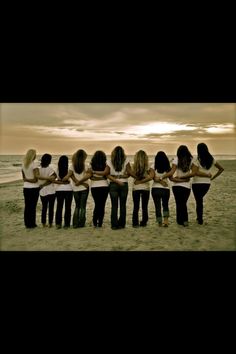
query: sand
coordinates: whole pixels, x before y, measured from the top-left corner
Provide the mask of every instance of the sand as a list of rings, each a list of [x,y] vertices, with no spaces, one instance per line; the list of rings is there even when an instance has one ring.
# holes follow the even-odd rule
[[[210,189],[205,198],[204,225],[198,225],[196,221],[195,202],[192,191],[188,202],[189,226],[185,228],[176,224],[176,215],[174,198],[172,190],[169,205],[170,211],[169,228],[161,228],[156,224],[154,204],[151,195],[149,202],[149,221],[147,227],[133,229],[132,224],[132,214],[133,206],[131,190],[131,177],[129,181],[129,191],[127,203],[127,224],[125,229],[117,230],[111,230],[110,223],[110,212],[111,208],[110,197],[108,196],[103,227],[95,229],[92,225],[93,200],[90,192],[87,204],[87,219],[85,228],[75,229],[71,228],[66,230],[62,229],[58,230],[54,226],[50,229],[42,227],[40,222],[41,210],[41,202],[39,198],[37,209],[37,221],[38,227],[34,229],[25,229],[23,219],[24,204],[23,191],[23,181],[0,184],[0,228],[1,232],[0,247],[1,251],[236,251],[236,161],[221,161],[225,169],[222,175],[213,181]],[[72,213],[74,209],[74,201],[73,200]]]

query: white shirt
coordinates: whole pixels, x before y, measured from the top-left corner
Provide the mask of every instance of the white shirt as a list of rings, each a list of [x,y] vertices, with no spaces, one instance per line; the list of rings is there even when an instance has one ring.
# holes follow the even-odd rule
[[[170,183],[168,178],[165,178],[164,180],[167,184],[166,188],[165,186],[164,186],[159,182],[157,182],[153,181],[152,188],[160,188],[169,189],[170,187]],[[155,177],[157,177],[162,178],[166,172],[160,173],[158,173],[155,169],[154,163],[151,167],[155,172]]]
[[[34,161],[26,168],[25,168],[23,163],[22,168],[22,169],[24,173],[26,178],[28,179],[32,179],[34,178],[34,174],[33,170],[37,168],[38,168],[38,162]],[[26,188],[39,188],[39,186],[38,182],[34,183],[28,182],[24,182],[23,187]]]
[[[194,163],[198,168],[199,166],[199,172],[202,172],[207,173],[211,172],[212,167],[216,164],[216,160],[214,158],[211,167],[208,169],[205,168],[201,166],[200,161],[196,158],[194,162]],[[211,184],[211,182],[210,177],[208,177],[194,176],[192,182],[194,184],[198,183]]]
[[[140,190],[150,190],[150,181],[144,183],[136,184],[138,185],[134,184],[135,180],[134,178],[133,182],[133,186],[132,187],[133,191]]]
[[[181,177],[186,176],[190,172],[193,162],[193,157],[190,162],[190,167],[188,171],[187,172],[183,172],[182,170],[177,167],[176,171],[174,175],[174,177]],[[188,182],[173,182],[173,186],[179,186],[191,189],[191,183],[190,181]],[[172,160],[172,164],[174,164],[178,166],[178,157],[175,157],[173,161]]]
[[[85,177],[86,171],[88,170],[89,166],[88,164],[85,164],[85,168],[84,171],[79,174],[80,173],[75,172],[73,165],[70,165],[68,169],[72,171],[74,175],[77,180],[80,180]],[[76,186],[72,179],[71,180],[71,185],[74,192],[87,190],[87,188],[86,187],[82,185]],[[86,180],[85,183],[90,184],[89,180]]]
[[[46,186],[41,189],[40,190],[40,196],[44,196],[52,194],[55,194],[55,186],[52,182],[51,184]],[[39,168],[39,172],[40,176],[44,177],[48,177],[53,175],[53,173],[55,173],[54,169],[50,166],[46,167],[41,167]],[[39,179],[38,182],[40,186],[44,184],[46,181],[47,180],[43,180]]]
[[[102,187],[108,187],[109,185],[109,183],[107,179],[102,179],[100,180],[96,180],[98,181],[92,180],[91,181],[91,188]],[[100,175],[94,174],[92,175],[95,177],[101,177]],[[91,163],[89,166],[90,169],[92,169]]]
[[[72,188],[71,183],[67,183],[69,184],[55,184],[55,188],[56,192],[59,191],[72,191]],[[57,170],[56,172],[57,178],[61,178],[59,176],[59,171]]]
[[[110,168],[110,175],[119,177],[120,175],[124,175],[125,173],[127,164],[130,162],[128,158],[127,157],[124,163],[123,167],[121,171],[115,171],[115,169],[111,161],[112,160],[107,160],[107,166],[111,167]],[[128,178],[120,178],[118,179],[122,182],[128,182]]]

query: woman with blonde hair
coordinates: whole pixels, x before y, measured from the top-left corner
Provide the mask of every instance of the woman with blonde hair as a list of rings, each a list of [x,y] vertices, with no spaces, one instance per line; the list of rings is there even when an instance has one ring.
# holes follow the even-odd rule
[[[24,221],[26,228],[33,228],[37,227],[36,222],[36,208],[39,196],[39,189],[38,179],[39,171],[37,163],[35,162],[36,154],[36,150],[32,149],[29,149],[26,154],[23,160],[22,169],[22,175],[24,183],[23,187],[23,191],[25,203],[24,214]]]
[[[89,184],[84,181],[89,179],[91,175],[87,172],[89,167],[87,163],[85,163],[87,157],[87,153],[84,150],[80,149],[73,154],[72,159],[72,163],[69,167],[68,173],[63,179],[63,181],[68,181],[71,177],[71,184],[73,192],[74,199],[76,204],[73,216],[73,227],[76,228],[85,226],[86,218],[86,208],[87,200],[89,192]],[[83,178],[84,182],[80,182]]]
[[[147,224],[148,218],[148,205],[150,194],[150,185],[149,181],[153,180],[154,175],[154,171],[149,168],[149,164],[148,157],[145,151],[139,150],[134,157],[134,163],[132,167],[133,176],[135,179],[134,181],[132,194],[134,206],[133,210],[132,223],[133,227],[143,226],[144,228]],[[142,219],[139,224],[139,211],[140,199],[142,202]]]
[[[111,181],[109,185],[109,190],[111,201],[111,228],[114,230],[124,228],[126,224],[126,204],[128,192],[128,177],[130,176],[131,168],[129,160],[126,156],[124,150],[121,146],[116,146],[113,150],[111,154],[111,159],[107,161],[107,164],[109,173],[107,178]],[[120,215],[118,219],[118,203],[120,203]]]

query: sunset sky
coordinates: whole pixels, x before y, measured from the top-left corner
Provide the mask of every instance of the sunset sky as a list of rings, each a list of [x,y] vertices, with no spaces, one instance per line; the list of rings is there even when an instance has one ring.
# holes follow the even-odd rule
[[[71,154],[82,147],[88,154],[92,154],[97,150],[104,150],[108,155],[117,144],[124,147],[126,154],[132,154],[141,149],[145,150],[149,155],[163,149],[167,154],[174,155],[179,145],[187,145],[192,153],[196,155],[196,147],[199,142],[205,142],[213,154],[236,154],[236,105],[227,103],[9,103],[1,105],[0,133],[1,137],[0,154],[24,154],[30,148],[36,148],[38,155],[47,152],[53,154]]]

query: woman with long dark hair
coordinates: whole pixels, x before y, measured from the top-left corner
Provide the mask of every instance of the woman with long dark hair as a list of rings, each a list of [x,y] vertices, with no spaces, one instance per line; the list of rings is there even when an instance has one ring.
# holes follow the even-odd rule
[[[52,159],[52,155],[45,153],[41,158],[41,166],[39,169],[39,175],[38,180],[39,178],[40,194],[40,198],[42,203],[41,222],[44,228],[45,227],[47,226],[46,222],[47,214],[47,209],[48,211],[48,227],[52,227],[53,220],[54,214],[55,192],[55,187],[53,183],[52,183],[55,179],[56,178],[56,174],[54,170],[50,165]]]
[[[59,230],[62,226],[62,217],[63,207],[65,204],[64,221],[64,228],[68,228],[70,227],[71,217],[71,207],[73,195],[72,187],[68,179],[64,180],[63,180],[66,175],[67,177],[68,171],[68,158],[66,155],[62,155],[59,159],[58,164],[58,169],[56,173],[57,177],[57,179],[53,182],[57,184],[56,189],[56,198],[57,202],[56,215],[56,226]]]
[[[106,159],[107,161],[106,155],[103,151],[97,150],[94,154],[91,160],[90,171],[92,174],[90,178],[91,180],[91,191],[93,199],[95,204],[93,212],[93,223],[94,227],[102,227],[104,217],[105,213],[105,206],[109,191],[109,185],[108,181],[106,177],[109,172],[109,168],[106,164]]]
[[[26,228],[33,228],[37,227],[36,220],[36,208],[38,200],[39,194],[38,174],[39,175],[38,165],[35,161],[36,157],[36,150],[32,149],[29,149],[24,157],[22,167],[22,177],[24,182],[23,189],[24,199],[25,203],[24,214],[24,221]]]
[[[73,154],[72,159],[72,163],[69,168],[68,174],[63,178],[63,181],[67,181],[71,177],[71,182],[75,204],[75,208],[73,216],[73,228],[85,227],[86,217],[86,208],[87,200],[89,192],[89,185],[86,181],[90,178],[90,174],[88,172],[88,164],[85,162],[87,157],[87,153],[83,149],[79,149]]]
[[[214,158],[210,153],[206,144],[200,142],[197,146],[197,159],[195,163],[198,168],[198,170],[196,174],[193,178],[192,184],[192,188],[194,196],[196,203],[196,208],[197,220],[198,224],[203,225],[203,198],[207,193],[210,187],[211,181],[220,175],[224,170],[224,169]],[[211,169],[214,165],[218,170],[214,176],[212,176]]]
[[[167,156],[164,151],[158,151],[155,157],[155,161],[153,166],[151,166],[155,172],[153,179],[152,191],[152,195],[155,207],[156,219],[159,226],[168,227],[169,209],[169,204],[168,206],[170,195],[170,184],[168,178],[163,179],[163,176],[171,170],[170,164],[169,160]],[[163,218],[162,215],[162,209],[163,207]],[[164,217],[164,223],[162,222]],[[163,205],[161,209],[161,204]]]
[[[166,173],[162,178],[170,177],[170,179],[173,183],[172,189],[175,198],[176,206],[176,220],[179,225],[188,226],[188,217],[187,202],[191,191],[191,187],[190,178],[196,175],[197,167],[193,162],[193,158],[186,145],[180,145],[177,151],[177,155],[172,162],[172,166],[171,171]]]
[[[109,190],[111,201],[111,227],[113,230],[117,229],[124,228],[126,224],[126,204],[128,193],[128,178],[132,172],[129,160],[126,156],[124,150],[121,146],[116,146],[113,150],[111,154],[111,159],[107,161],[107,165],[109,168],[109,173],[107,177],[110,179]],[[120,215],[118,218],[118,202],[120,205]]]

